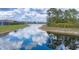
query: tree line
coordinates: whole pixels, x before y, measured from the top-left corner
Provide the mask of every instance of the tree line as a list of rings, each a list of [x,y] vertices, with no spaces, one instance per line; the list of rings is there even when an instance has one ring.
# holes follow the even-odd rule
[[[79,11],[76,11],[78,10],[71,8],[73,9],[69,9],[57,8],[51,8],[47,10],[47,16],[48,14],[47,19],[47,25],[50,26],[54,24],[61,23],[66,24],[64,23],[69,24],[74,24],[79,23],[78,17]]]

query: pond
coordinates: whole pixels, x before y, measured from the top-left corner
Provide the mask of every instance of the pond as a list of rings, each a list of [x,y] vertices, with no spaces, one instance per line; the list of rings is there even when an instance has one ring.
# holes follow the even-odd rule
[[[29,27],[27,27],[23,29],[19,29],[15,32],[16,31],[13,31],[4,36],[3,35],[0,39],[0,49],[3,50],[20,50],[18,49],[23,50],[31,50],[29,49],[36,50],[44,50],[51,49],[47,47],[46,44],[48,38],[48,34],[44,31],[43,31],[38,28],[42,26],[42,23],[41,25],[39,24],[30,24]]]
[[[59,36],[59,37],[53,34],[48,34],[47,32],[40,29],[38,28],[40,27],[45,24],[29,24],[29,27],[25,27],[24,29],[18,29],[17,31],[13,31],[4,36],[3,35],[0,39],[0,49],[3,50],[65,50],[66,48],[65,44],[63,44],[69,41],[64,42],[66,41],[62,40],[62,37],[63,36]],[[57,38],[61,39],[61,40],[57,40]],[[63,39],[67,39],[65,38],[67,37],[63,38]],[[77,43],[77,39],[75,42]]]

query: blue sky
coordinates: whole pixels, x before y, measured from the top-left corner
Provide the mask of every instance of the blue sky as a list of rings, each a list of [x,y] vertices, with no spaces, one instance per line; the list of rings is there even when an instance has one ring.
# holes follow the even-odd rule
[[[45,8],[0,8],[0,20],[4,19],[8,19],[20,21],[31,21],[42,22],[46,22],[46,15],[47,17],[46,11],[49,9]]]

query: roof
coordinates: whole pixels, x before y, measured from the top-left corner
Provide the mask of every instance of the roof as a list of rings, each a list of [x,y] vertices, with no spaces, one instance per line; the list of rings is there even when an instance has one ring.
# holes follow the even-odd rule
[[[5,20],[0,20],[1,21],[2,21],[5,22],[3,21],[8,22],[16,22],[14,20],[10,20],[4,19]]]

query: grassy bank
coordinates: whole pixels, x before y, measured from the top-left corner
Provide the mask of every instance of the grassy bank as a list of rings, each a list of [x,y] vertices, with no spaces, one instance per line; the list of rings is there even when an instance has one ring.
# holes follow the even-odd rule
[[[47,25],[50,27],[55,27],[66,28],[79,28],[79,24],[77,23],[54,23]]]
[[[6,25],[0,26],[0,32],[4,32],[14,30],[26,27],[28,25],[22,24],[18,24],[20,25]]]
[[[52,33],[58,35],[66,35],[71,36],[75,36],[79,37],[79,28],[67,28],[55,27],[50,27],[46,25],[43,26],[39,29],[41,29],[49,33]]]

